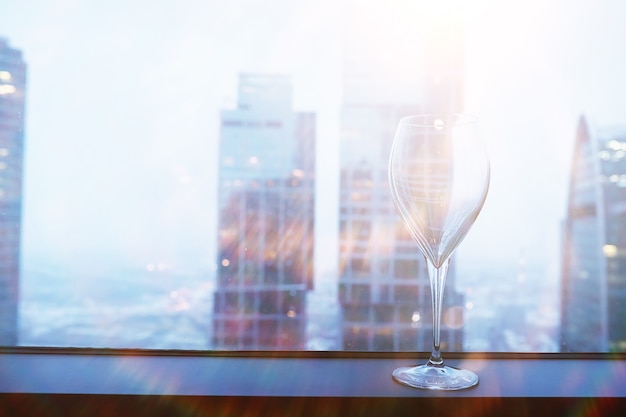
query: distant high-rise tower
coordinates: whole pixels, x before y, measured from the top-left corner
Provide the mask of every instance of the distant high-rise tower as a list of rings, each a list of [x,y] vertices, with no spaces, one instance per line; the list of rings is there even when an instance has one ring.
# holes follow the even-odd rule
[[[415,350],[430,351],[432,347],[432,319],[429,282],[426,263],[416,243],[408,233],[392,203],[387,174],[389,153],[396,127],[401,117],[424,112],[462,111],[463,102],[463,54],[462,33],[459,21],[439,21],[421,12],[416,2],[393,0],[387,2],[346,0],[344,6],[343,99],[341,122],[341,144],[339,296],[343,314],[343,349],[348,350]],[[442,347],[448,350],[462,350],[462,296],[455,291],[454,262],[448,273],[441,335]]]
[[[220,349],[302,349],[306,346],[305,333],[306,321],[305,312],[307,291],[313,286],[315,141],[315,115],[311,113],[294,113],[292,109],[292,95],[290,79],[286,76],[252,75],[240,75],[238,109],[222,111],[219,159],[219,231],[217,288],[214,298],[214,322],[213,347]]]
[[[594,129],[585,118],[581,117],[577,130],[569,188],[567,215],[563,226],[561,344],[561,351],[626,351],[626,244],[626,127]]]
[[[22,197],[23,162],[25,111],[26,68],[21,51],[9,47],[7,40],[0,38],[0,345],[17,345],[17,309],[19,293]]]

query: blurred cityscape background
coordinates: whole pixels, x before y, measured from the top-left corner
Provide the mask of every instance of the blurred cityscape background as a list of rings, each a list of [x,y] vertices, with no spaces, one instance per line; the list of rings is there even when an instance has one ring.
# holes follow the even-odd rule
[[[626,345],[626,116],[626,84],[621,82],[626,65],[619,43],[626,31],[619,19],[626,9],[619,1],[531,1],[522,5],[480,0],[471,9],[459,1],[332,1],[240,0],[223,4],[190,0],[156,5],[148,2],[36,1],[37,9],[13,0],[0,17],[0,210],[0,345],[77,346],[166,349],[319,350],[430,350],[432,321],[426,264],[391,203],[386,175],[389,147],[401,116],[444,111],[477,113],[492,162],[492,186],[483,212],[453,258],[447,282],[442,328],[442,348],[449,351],[625,351]]]

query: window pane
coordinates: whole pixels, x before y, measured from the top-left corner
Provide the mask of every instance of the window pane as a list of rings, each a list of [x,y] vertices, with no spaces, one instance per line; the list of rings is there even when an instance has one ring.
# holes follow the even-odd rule
[[[51,0],[39,0],[36,14],[25,2],[9,0],[0,14],[0,244],[0,345],[22,345],[208,349],[430,350],[432,323],[427,263],[391,201],[387,175],[388,153],[400,117],[441,111],[477,113],[491,162],[492,178],[485,208],[451,259],[445,287],[441,332],[443,350],[566,351],[626,351],[626,90],[626,61],[618,39],[624,39],[626,5],[611,0],[585,0],[564,8],[556,1],[509,4],[484,0],[467,9],[446,10],[447,2],[426,0],[214,1],[181,0],[170,5],[140,0],[83,1],[66,8]]]

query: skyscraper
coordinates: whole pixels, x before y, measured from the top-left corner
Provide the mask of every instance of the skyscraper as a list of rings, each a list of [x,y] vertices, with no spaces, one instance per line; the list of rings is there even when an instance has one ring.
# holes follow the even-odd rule
[[[25,106],[26,66],[23,60],[21,51],[9,47],[7,39],[0,38],[0,345],[17,345],[17,308],[19,293],[22,191]]]
[[[292,109],[292,94],[290,78],[283,76],[245,74],[240,76],[238,109],[222,111],[219,159],[219,227],[217,289],[214,296],[214,323],[213,346],[219,349],[302,349],[306,346],[305,333],[306,321],[305,312],[307,291],[313,287],[315,139],[315,115],[311,113],[294,113]]]
[[[562,280],[561,351],[626,351],[626,249],[626,127],[610,128],[595,128],[582,116],[577,129],[569,188],[567,215],[563,225]]]
[[[392,203],[387,177],[388,157],[396,126],[401,117],[422,112],[458,111],[462,109],[463,50],[460,21],[439,21],[423,14],[416,3],[396,0],[385,2],[346,0],[344,5],[343,98],[341,121],[341,144],[339,296],[343,314],[343,348],[347,350],[418,350],[429,351],[432,347],[432,315],[426,262],[403,224]],[[454,262],[448,273],[441,335],[442,349],[462,350],[462,296],[455,291]]]

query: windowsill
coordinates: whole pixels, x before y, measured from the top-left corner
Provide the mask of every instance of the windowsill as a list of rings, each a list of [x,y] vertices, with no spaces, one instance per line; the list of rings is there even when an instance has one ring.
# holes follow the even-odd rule
[[[523,407],[524,416],[547,411],[561,413],[583,404],[598,408],[605,415],[626,408],[626,356],[610,354],[443,354],[448,363],[475,371],[480,377],[479,385],[471,389],[446,393],[412,389],[394,382],[391,378],[393,368],[424,362],[426,355],[379,353],[313,352],[197,352],[31,348],[0,349],[0,416],[7,406],[31,405],[39,399],[62,408],[80,405],[94,407],[118,405],[116,410],[142,416],[153,404],[160,411],[193,403],[196,407],[227,408],[238,416],[261,404],[272,414],[291,415],[304,409],[331,415],[338,414],[380,415],[382,409],[387,411],[415,406],[428,409],[466,411],[480,406],[481,414],[495,415],[512,407]]]

